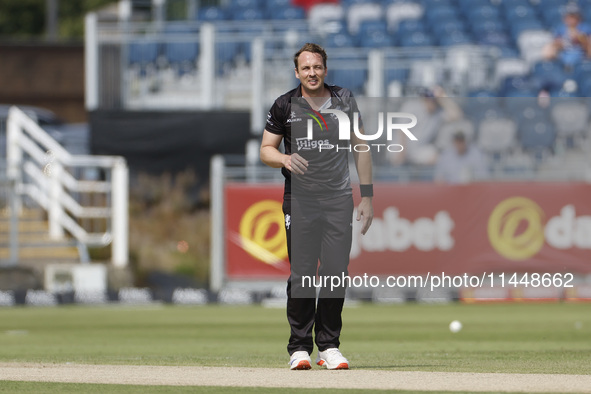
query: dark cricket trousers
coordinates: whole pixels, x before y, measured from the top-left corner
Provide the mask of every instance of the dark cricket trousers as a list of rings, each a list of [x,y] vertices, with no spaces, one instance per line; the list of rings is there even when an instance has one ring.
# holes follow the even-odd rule
[[[334,275],[340,277],[347,275],[352,238],[352,230],[353,200],[351,195],[347,195],[318,200],[307,199],[286,194],[284,198],[283,209],[286,219],[287,244],[291,268],[291,272],[287,285],[287,316],[291,329],[291,333],[287,349],[290,355],[297,351],[303,350],[311,354],[314,346],[312,331],[314,327],[315,341],[319,351],[334,347],[339,348],[342,323],[341,315],[346,291],[344,286],[332,290],[321,286],[316,303],[316,289],[308,285],[302,286],[302,276],[315,278],[317,273],[320,278]]]

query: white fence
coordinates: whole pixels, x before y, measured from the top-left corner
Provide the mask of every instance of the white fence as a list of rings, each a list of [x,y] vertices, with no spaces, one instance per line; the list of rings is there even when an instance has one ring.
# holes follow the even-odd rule
[[[125,159],[121,157],[81,155],[71,155],[36,123],[17,107],[11,107],[9,114],[7,128],[7,177],[17,193],[13,208],[16,212],[21,210],[25,196],[31,199],[48,213],[50,238],[56,240],[63,239],[67,232],[80,243],[90,246],[111,246],[112,263],[119,267],[127,266],[128,259],[128,168]]]

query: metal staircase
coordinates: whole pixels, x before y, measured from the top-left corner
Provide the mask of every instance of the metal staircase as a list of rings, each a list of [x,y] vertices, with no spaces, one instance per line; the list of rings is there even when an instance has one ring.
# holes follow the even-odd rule
[[[26,209],[17,218],[17,253],[19,264],[27,266],[37,266],[41,264],[88,262],[88,254],[85,246],[72,239],[53,240],[49,236],[49,223],[43,211],[39,209]],[[0,248],[0,261],[9,261],[11,257],[11,215],[9,210],[5,209],[0,212]]]

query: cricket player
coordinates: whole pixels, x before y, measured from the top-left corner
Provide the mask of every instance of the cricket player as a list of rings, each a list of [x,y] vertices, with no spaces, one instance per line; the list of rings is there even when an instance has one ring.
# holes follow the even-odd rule
[[[349,362],[339,350],[342,321],[341,316],[345,293],[345,286],[332,289],[321,287],[316,303],[316,288],[304,287],[302,277],[323,277],[347,275],[352,237],[352,224],[354,208],[348,162],[349,151],[353,153],[360,182],[361,201],[357,209],[356,221],[361,221],[361,231],[364,235],[370,227],[373,217],[372,199],[373,195],[371,152],[358,152],[350,147],[363,143],[352,130],[348,139],[339,138],[339,118],[326,111],[337,110],[349,116],[351,128],[357,122],[359,133],[363,133],[362,122],[352,94],[348,89],[324,83],[327,73],[327,55],[322,47],[308,42],[294,55],[295,75],[300,81],[299,86],[276,99],[268,115],[260,150],[260,159],[270,167],[281,168],[285,181],[283,209],[291,270],[287,285],[287,316],[291,331],[287,349],[290,356],[289,366],[293,370],[306,370],[311,368],[311,357],[315,342],[318,349],[316,363],[329,369],[349,369]],[[283,140],[285,154],[278,150]]]

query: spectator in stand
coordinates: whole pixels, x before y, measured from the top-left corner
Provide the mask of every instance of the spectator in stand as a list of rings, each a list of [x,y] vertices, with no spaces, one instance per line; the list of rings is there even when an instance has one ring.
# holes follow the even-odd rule
[[[466,136],[463,131],[459,131],[454,134],[453,141],[453,145],[442,153],[437,162],[435,170],[435,181],[439,183],[461,184],[476,180],[486,179],[489,175],[487,161],[485,157],[477,147],[468,143]]]
[[[590,43],[591,27],[587,24],[582,22],[581,10],[576,3],[570,3],[565,6],[563,18],[563,24],[559,26],[555,33],[555,39],[545,47],[543,55],[546,60],[550,60],[559,59],[569,71],[574,66],[587,58],[591,58],[591,41]]]
[[[424,89],[420,94],[421,98],[418,100],[409,100],[404,102],[401,107],[401,112],[414,114],[418,118],[418,123],[412,130],[413,134],[418,138],[418,141],[410,141],[402,134],[398,143],[404,146],[404,150],[398,154],[393,155],[389,155],[393,164],[405,164],[425,166],[432,166],[436,164],[438,153],[435,144],[438,132],[446,123],[461,120],[463,117],[463,112],[459,105],[453,99],[446,97],[445,90],[438,86],[433,89]]]

